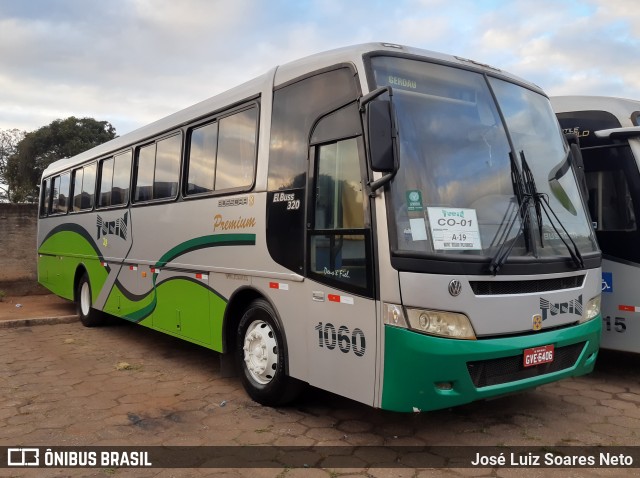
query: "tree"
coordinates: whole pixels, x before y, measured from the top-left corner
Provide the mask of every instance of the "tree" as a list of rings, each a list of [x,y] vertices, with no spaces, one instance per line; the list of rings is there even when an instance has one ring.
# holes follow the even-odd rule
[[[108,121],[98,121],[92,118],[77,118],[73,116],[63,120],[59,119],[55,120],[50,124],[30,133],[26,133],[23,139],[17,143],[14,154],[9,157],[6,172],[6,177],[11,193],[11,202],[35,202],[38,197],[39,183],[43,172],[51,163],[60,159],[73,156],[112,139],[116,137],[115,129]]]
[[[15,154],[17,144],[25,137],[25,132],[17,129],[4,130],[0,129],[0,202],[9,201],[11,200],[11,191],[8,184],[7,173],[7,166],[9,157]]]

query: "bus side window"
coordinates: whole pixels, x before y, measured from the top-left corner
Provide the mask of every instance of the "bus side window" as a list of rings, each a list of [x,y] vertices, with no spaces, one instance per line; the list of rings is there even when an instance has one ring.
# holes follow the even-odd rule
[[[177,134],[161,140],[157,142],[155,165],[155,171],[153,183],[153,199],[173,198],[177,196],[180,165],[181,145],[181,135]]]
[[[98,192],[98,207],[106,207],[111,206],[112,202],[111,199],[113,175],[113,157],[100,162],[100,188]]]
[[[60,176],[55,176],[52,180],[51,206],[50,207],[49,214],[55,214],[57,210],[58,204],[59,196]]]
[[[188,176],[186,194],[194,194],[212,192],[214,189],[216,158],[218,130],[218,122],[215,122],[193,129],[190,135],[189,142],[189,152],[187,161],[188,165]]]
[[[59,176],[58,176],[53,179],[53,194],[51,210],[51,214],[63,214],[67,212],[69,199],[70,173],[65,173]]]
[[[92,209],[95,190],[96,172],[96,164],[95,163],[76,169],[73,172],[72,191],[70,196],[74,212]]]
[[[47,178],[43,183],[41,194],[40,217],[45,217],[49,214],[50,210],[51,188],[51,178]]]
[[[237,188],[249,189],[252,185],[254,178],[256,156],[257,126],[257,108],[254,107],[220,119],[219,124],[217,157],[215,177],[215,191]]]
[[[135,187],[134,200],[137,202],[150,200],[153,196],[153,188],[155,161],[155,154],[156,146],[155,143],[142,147],[138,150],[137,161],[137,174]]]
[[[80,208],[83,210],[92,209],[94,205],[94,201],[96,180],[96,163],[94,163],[84,167],[82,187],[81,193]]]
[[[111,205],[127,205],[129,198],[129,188],[131,169],[131,151],[114,156],[114,161],[113,180],[111,190]]]
[[[61,213],[65,213],[68,211],[70,202],[69,198],[70,182],[70,173],[65,173],[60,176],[60,190],[58,208],[57,212]]]
[[[159,140],[154,143],[139,148],[136,158],[136,174],[134,183],[134,201],[138,202],[156,199],[172,199],[177,196],[179,179],[181,156],[182,137],[179,133]],[[122,185],[124,186],[124,179]]]
[[[75,212],[82,210],[81,204],[84,172],[84,168],[78,168],[73,170],[72,175],[72,190],[70,196],[72,203],[72,210]]]
[[[596,225],[596,230],[603,231],[627,231],[636,229],[635,213],[629,188],[624,170],[605,170],[604,171],[588,172],[586,176],[590,194],[589,199],[589,208],[592,219]]]

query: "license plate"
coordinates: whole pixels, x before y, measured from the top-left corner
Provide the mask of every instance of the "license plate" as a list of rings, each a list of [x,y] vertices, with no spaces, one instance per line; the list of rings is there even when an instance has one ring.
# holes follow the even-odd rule
[[[547,345],[526,349],[524,350],[523,361],[524,367],[536,366],[541,364],[553,362],[554,358],[554,345]]]

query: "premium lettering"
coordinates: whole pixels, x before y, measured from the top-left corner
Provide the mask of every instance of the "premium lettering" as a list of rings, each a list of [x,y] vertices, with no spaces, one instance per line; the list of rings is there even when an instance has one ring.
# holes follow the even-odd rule
[[[222,214],[216,214],[214,217],[214,232],[220,230],[224,231],[231,230],[235,230],[249,228],[256,226],[256,219],[253,217],[247,218],[239,217],[234,219],[228,220],[224,220]]]

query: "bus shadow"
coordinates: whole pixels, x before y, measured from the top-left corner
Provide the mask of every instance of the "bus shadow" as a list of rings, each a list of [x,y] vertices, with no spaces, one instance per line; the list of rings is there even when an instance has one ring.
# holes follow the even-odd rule
[[[617,377],[627,377],[634,379],[639,376],[640,368],[640,354],[610,350],[600,349],[594,371],[591,375],[596,378]]]

